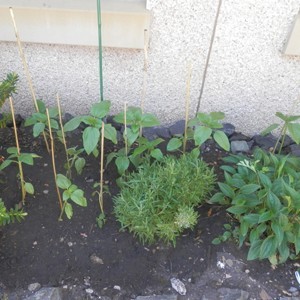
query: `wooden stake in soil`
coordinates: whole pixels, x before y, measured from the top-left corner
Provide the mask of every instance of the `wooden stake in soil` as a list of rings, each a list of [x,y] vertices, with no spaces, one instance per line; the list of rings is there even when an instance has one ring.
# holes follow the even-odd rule
[[[101,144],[100,161],[100,185],[99,200],[99,204],[101,212],[102,213],[104,214],[103,195],[103,182],[104,164],[104,127],[105,125],[103,121],[102,120],[101,138]]]
[[[23,67],[24,68],[27,80],[34,104],[36,111],[39,112],[39,110],[37,102],[36,97],[33,86],[32,81],[29,70],[27,62],[23,51],[22,46],[17,27],[12,7],[9,8],[13,24],[18,46],[20,57],[22,61]],[[50,153],[49,145],[45,134],[43,131],[43,135],[45,143],[48,153]]]
[[[15,139],[17,151],[18,156],[20,156],[20,149],[19,145],[17,129],[16,124],[14,110],[12,97],[9,97],[11,111],[12,117],[13,122]],[[21,185],[22,197],[22,204],[24,204],[25,203],[26,191],[24,183],[24,177],[22,165],[21,161],[18,158],[18,164],[20,176]]]
[[[186,90],[185,107],[185,128],[183,146],[183,152],[184,154],[186,150],[187,136],[187,132],[189,115],[190,103],[190,92],[191,74],[191,63],[189,63],[188,66],[188,72],[186,86]]]
[[[127,132],[127,102],[125,102],[124,105],[124,136],[125,148],[126,158],[128,155],[128,147]]]
[[[58,185],[57,186],[56,179],[57,175],[56,168],[55,158],[54,145],[54,141],[51,128],[50,119],[48,109],[46,109],[46,111],[48,122],[49,131],[51,144],[51,148],[52,164],[54,177],[56,188],[57,193],[60,207],[61,210],[63,210],[63,206],[61,197]],[[58,219],[61,220],[61,218]]]
[[[65,136],[63,125],[61,110],[60,99],[58,93],[57,95],[57,102],[59,118],[60,125],[61,129],[62,139],[64,146],[67,162],[67,169],[68,167],[67,176],[70,180],[72,176],[71,171],[69,159],[67,147]]]

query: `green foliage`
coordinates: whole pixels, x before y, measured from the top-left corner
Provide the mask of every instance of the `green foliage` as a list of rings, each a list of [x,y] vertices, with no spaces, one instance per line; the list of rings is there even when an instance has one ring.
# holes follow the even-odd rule
[[[66,169],[67,173],[67,177],[70,179],[72,176],[72,168],[75,167],[75,169],[78,175],[80,175],[82,172],[86,164],[86,160],[82,157],[79,155],[82,154],[84,151],[84,149],[80,148],[81,149],[77,149],[77,147],[74,147],[67,149],[68,158],[68,162],[65,163],[64,168]]]
[[[88,155],[92,153],[97,154],[97,147],[101,134],[101,130],[103,118],[107,115],[110,109],[111,103],[108,101],[103,101],[98,103],[93,104],[90,111],[90,115],[76,117],[72,119],[64,125],[64,131],[69,132],[74,130],[79,127],[81,123],[88,125],[84,130],[82,135],[83,139],[83,145],[84,149]],[[111,140],[115,145],[117,142],[117,134],[115,128],[110,124],[104,124],[104,137],[109,140]]]
[[[218,183],[220,191],[211,198],[210,202],[224,205],[228,205],[227,211],[234,216],[238,223],[235,232],[240,246],[247,242],[251,244],[248,254],[248,260],[268,258],[272,264],[283,263],[290,257],[299,255],[300,248],[300,159],[288,156],[284,156],[277,154],[267,153],[260,149],[256,149],[252,158],[248,158],[241,155],[233,155],[224,159],[228,163],[233,165],[225,165],[221,167],[224,171],[225,183]]]
[[[15,73],[9,73],[4,80],[0,82],[0,110],[7,99],[14,93],[16,93],[16,85],[19,79],[17,74]]]
[[[7,210],[4,203],[0,197],[0,226],[3,226],[12,223],[16,221],[20,222],[24,219],[27,214],[27,213],[22,210],[19,210],[17,207],[13,209]]]
[[[114,198],[115,207],[114,212],[123,229],[127,229],[139,238],[142,242],[153,243],[156,239],[161,239],[167,242],[172,242],[175,246],[176,238],[182,233],[184,229],[191,228],[196,224],[198,215],[194,208],[201,204],[212,190],[214,185],[215,179],[213,171],[209,169],[205,163],[191,154],[186,154],[177,159],[171,156],[165,156],[160,161],[156,161],[151,164],[149,160],[144,162],[138,169],[136,173],[130,174],[123,179],[121,191],[119,195]]]
[[[61,174],[57,174],[56,178],[56,182],[58,187],[63,190],[63,202],[64,200],[63,210],[65,213],[68,219],[71,219],[73,215],[73,208],[70,202],[70,200],[76,204],[80,206],[85,207],[87,206],[87,201],[85,197],[84,196],[84,192],[80,189],[68,179],[68,178]]]
[[[281,126],[280,133],[274,148],[273,151],[274,154],[276,150],[278,150],[279,155],[281,153],[282,149],[287,133],[289,133],[290,137],[294,140],[296,144],[300,144],[300,124],[296,122],[300,119],[300,115],[286,115],[280,112],[276,112],[276,116],[281,119],[283,123]],[[280,124],[274,123],[276,124],[272,124],[261,133],[262,135],[266,135],[273,131],[274,130],[280,127]],[[278,149],[277,149],[279,144],[281,142],[280,148]]]
[[[225,133],[221,130],[224,126],[219,122],[225,118],[224,113],[220,112],[212,112],[208,114],[204,113],[198,113],[196,117],[188,121],[188,125],[187,140],[194,140],[195,146],[199,147],[209,139],[213,139],[218,145],[226,151],[230,151],[230,146],[228,138]],[[167,146],[167,151],[173,151],[177,150],[182,146],[183,142],[183,137],[173,137],[169,142]]]

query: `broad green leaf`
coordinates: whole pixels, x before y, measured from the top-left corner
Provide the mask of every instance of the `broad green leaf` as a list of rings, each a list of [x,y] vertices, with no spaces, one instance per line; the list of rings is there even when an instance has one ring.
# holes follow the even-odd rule
[[[230,145],[229,140],[227,136],[223,131],[218,130],[214,133],[213,137],[215,141],[216,141],[218,145],[226,151],[229,151],[230,149]]]
[[[276,112],[275,115],[281,119],[286,122],[287,120],[288,122],[288,115],[284,115],[284,114],[280,112]]]
[[[280,255],[279,258],[279,263],[283,263],[288,259],[290,255],[290,251],[289,247],[286,242],[285,239],[278,248],[279,254]]]
[[[252,242],[250,248],[248,252],[247,259],[248,260],[253,260],[258,258],[260,253],[260,248],[262,244],[262,241],[260,240],[256,240]]]
[[[224,194],[219,192],[219,193],[214,194],[208,202],[212,204],[215,203],[222,204],[226,204],[226,203],[225,199]]]
[[[114,152],[110,152],[112,153],[108,154],[106,162],[106,167],[116,156],[117,158],[117,154]]]
[[[227,184],[220,182],[219,181],[218,185],[222,193],[227,197],[231,198],[231,199],[235,197],[235,193],[233,189]]]
[[[236,169],[233,167],[225,165],[224,165],[220,167],[221,169],[229,173],[234,174],[236,173]]]
[[[83,132],[83,145],[85,150],[88,155],[95,149],[98,143],[100,135],[100,133],[98,129],[93,127],[87,127]]]
[[[233,206],[227,209],[227,211],[235,215],[239,215],[244,213],[248,211],[248,207],[246,206],[241,205],[237,206]]]
[[[211,117],[215,120],[223,120],[225,118],[225,114],[222,112],[212,112],[210,113]]]
[[[79,126],[82,121],[82,117],[80,116],[76,116],[78,117],[75,117],[69,121],[64,125],[64,130],[65,132],[69,132],[74,130],[79,127]]]
[[[124,124],[124,113],[123,111],[121,112],[114,117],[114,121],[121,124]]]
[[[258,172],[258,174],[261,184],[266,188],[271,188],[272,184],[271,179],[269,178],[270,177],[261,172]]]
[[[163,154],[160,149],[155,149],[151,151],[150,154],[152,157],[159,161],[160,160],[163,158]]]
[[[260,216],[259,214],[248,214],[244,216],[243,215],[243,220],[251,225],[253,225],[257,224]]]
[[[110,124],[105,124],[104,127],[104,137],[109,140],[113,142],[115,144],[117,144],[117,132],[115,128]]]
[[[280,211],[281,207],[282,207],[281,203],[279,199],[273,192],[269,191],[268,191],[267,195],[267,199],[266,203],[269,209],[273,211],[273,212],[277,212]]]
[[[65,208],[65,212],[68,219],[71,219],[73,215],[73,209],[71,204],[70,203],[66,203]]]
[[[59,188],[64,189],[64,190],[69,188],[71,185],[71,181],[65,176],[61,174],[57,174],[56,178],[56,182]]]
[[[191,154],[190,152],[191,156],[195,158],[196,159],[198,159],[200,155],[200,150],[198,148],[194,148],[191,152]]]
[[[295,254],[298,255],[300,251],[300,237],[295,237],[295,243],[294,241],[295,247]]]
[[[58,130],[59,129],[59,125],[57,121],[53,119],[50,119],[50,125],[52,129],[54,129]]]
[[[143,127],[151,127],[159,125],[160,123],[159,121],[154,115],[150,114],[147,113],[142,116],[141,125]]]
[[[5,160],[4,161],[4,162],[0,164],[0,171],[4,169],[10,165],[12,162],[13,164],[13,161],[8,159],[7,159]]]
[[[270,235],[264,240],[260,248],[259,257],[261,259],[269,258],[270,257],[275,254],[277,247],[277,243],[276,239],[274,235]]]
[[[27,193],[32,194],[34,194],[34,188],[32,184],[28,182],[25,182],[24,186]]]
[[[86,163],[86,162],[84,158],[78,157],[75,162],[75,168],[77,172],[80,175],[81,174],[84,167]]]
[[[17,154],[18,152],[17,148],[15,147],[10,147],[7,149],[7,153],[10,154]]]
[[[70,194],[69,190],[64,190],[63,195],[63,201],[68,201],[66,200],[70,199],[71,193]]]
[[[38,111],[41,113],[46,113],[46,107],[43,101],[39,99],[37,101]]]
[[[277,240],[278,247],[279,246],[280,246],[282,242],[284,237],[284,233],[283,228],[273,221],[271,224],[272,231],[273,231]]]
[[[204,126],[197,126],[194,132],[194,136],[195,144],[198,146],[202,145],[207,139],[209,139],[212,133],[212,129],[208,127]]]
[[[116,165],[119,173],[120,175],[124,174],[124,172],[128,169],[130,161],[129,161],[128,157],[124,156],[120,156],[122,157],[117,157],[116,161],[115,162]]]
[[[287,126],[290,136],[298,145],[300,142],[300,124],[298,123],[289,123]]]
[[[57,117],[59,113],[58,112],[58,108],[50,108],[48,109],[49,117],[52,118],[56,118]]]
[[[110,101],[105,100],[98,103],[93,104],[91,108],[91,115],[97,118],[101,118],[105,117],[108,113],[110,109],[111,104]]]
[[[267,211],[263,213],[262,213],[259,218],[258,223],[262,223],[266,222],[270,220],[274,217],[273,213],[271,211]]]
[[[19,157],[19,161],[28,165],[33,165],[34,163],[32,155],[28,153],[21,153]]]
[[[34,137],[38,137],[45,129],[45,124],[43,123],[39,123],[41,122],[34,124],[33,129],[33,135]]]
[[[254,184],[250,184],[243,186],[240,190],[240,192],[243,194],[247,194],[245,195],[250,194],[256,192],[259,188],[260,190],[260,185]]]
[[[222,242],[220,238],[215,238],[212,240],[212,244],[217,245],[218,245]]]
[[[182,142],[181,139],[177,138],[171,138],[168,143],[167,146],[167,151],[173,151],[177,150],[182,146]]]
[[[124,140],[125,140],[127,136],[128,145],[129,147],[135,142],[139,135],[139,132],[133,132],[131,128],[127,128],[125,132],[125,129],[123,134]]]
[[[275,123],[273,124],[272,124],[269,126],[259,134],[263,135],[261,136],[265,136],[267,135],[277,128],[278,128],[279,124]]]
[[[76,203],[76,204],[80,206],[85,207],[87,206],[87,201],[85,197],[84,196],[84,192],[82,190],[78,189],[74,191],[71,195],[71,200]]]

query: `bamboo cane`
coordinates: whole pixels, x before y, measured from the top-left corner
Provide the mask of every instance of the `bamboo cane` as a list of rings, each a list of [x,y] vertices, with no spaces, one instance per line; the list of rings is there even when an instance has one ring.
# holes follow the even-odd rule
[[[127,132],[127,102],[124,102],[124,136],[125,148],[126,158],[128,154],[128,147]]]
[[[187,136],[187,132],[189,115],[190,103],[190,93],[191,75],[191,63],[189,63],[188,66],[188,70],[186,86],[186,90],[185,107],[185,128],[183,146],[183,152],[184,154],[186,150]]]

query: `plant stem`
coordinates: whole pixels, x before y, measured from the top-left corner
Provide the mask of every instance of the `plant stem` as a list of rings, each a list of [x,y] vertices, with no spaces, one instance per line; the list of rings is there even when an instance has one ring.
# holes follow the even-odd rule
[[[124,136],[125,148],[125,152],[127,158],[128,155],[128,148],[127,133],[127,102],[124,102]]]
[[[188,73],[186,85],[186,90],[185,107],[185,127],[183,145],[183,152],[184,154],[186,150],[187,136],[187,131],[189,115],[190,96],[190,92],[191,74],[191,63],[189,63],[188,66]]]
[[[51,144],[51,148],[52,164],[54,176],[55,186],[56,184],[56,189],[58,197],[60,208],[63,212],[63,206],[61,197],[58,185],[57,186],[56,179],[57,175],[56,168],[55,158],[54,143],[51,127],[50,119],[48,109],[46,109],[46,111],[48,122],[49,131]]]
[[[12,118],[14,129],[15,140],[17,149],[18,157],[18,164],[20,176],[21,185],[22,197],[22,202],[24,205],[25,201],[26,193],[24,182],[25,182],[24,177],[22,165],[22,163],[19,159],[20,155],[21,154],[19,145],[17,129],[16,124],[14,112],[13,102],[12,97],[9,97],[10,105],[12,116]]]
[[[282,150],[286,136],[287,128],[287,126],[284,126],[284,130],[282,136],[280,148],[278,154],[280,154]]]
[[[67,170],[68,168],[67,174],[67,176],[70,180],[72,176],[71,172],[71,168],[69,160],[68,152],[67,147],[65,136],[63,125],[61,110],[60,99],[58,93],[57,95],[57,102],[59,118],[60,125],[61,129],[62,137],[63,142],[66,156],[67,162]]]
[[[99,200],[99,204],[101,212],[104,214],[103,197],[103,181],[104,157],[104,127],[105,125],[103,121],[102,120],[101,138],[101,145],[100,162],[100,185]]]
[[[20,57],[22,61],[26,76],[29,87],[32,97],[36,111],[39,112],[39,110],[37,102],[36,97],[33,86],[32,81],[29,70],[27,62],[23,51],[22,46],[17,27],[12,7],[9,8],[13,24],[18,47],[19,51]],[[43,134],[43,135],[45,143],[48,153],[50,153],[49,145],[44,131]]]
[[[273,149],[271,153],[274,154],[275,154],[275,152],[277,148],[281,138],[282,138],[282,137],[284,133],[285,131],[286,133],[287,128],[287,124],[284,124],[284,125],[280,131],[279,137],[278,138]]]
[[[63,219],[62,218],[66,204],[67,204],[67,201],[64,201],[63,206],[60,213],[58,220],[58,221],[62,221]]]

